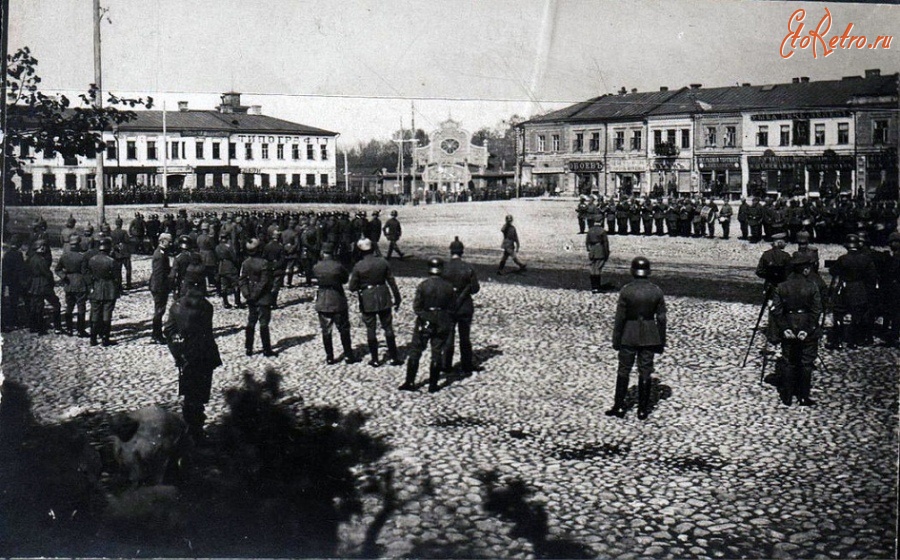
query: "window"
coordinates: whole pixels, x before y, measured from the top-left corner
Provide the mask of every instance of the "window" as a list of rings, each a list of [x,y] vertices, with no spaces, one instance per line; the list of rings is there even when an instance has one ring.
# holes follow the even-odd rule
[[[849,123],[838,123],[838,129],[837,144],[849,144]]]
[[[44,190],[55,190],[56,186],[56,176],[52,173],[42,173],[42,186]]]
[[[873,130],[873,145],[884,145],[888,143],[888,120],[875,120]]]
[[[127,141],[126,146],[126,155],[127,159],[132,160],[137,159],[136,141]]]
[[[662,131],[660,130],[654,130],[654,148],[655,148],[662,144]]]
[[[736,126],[725,126],[725,134],[723,140],[723,147],[735,147],[736,137]]]
[[[30,173],[25,173],[22,175],[21,190],[24,192],[29,192],[33,191],[33,175]]]
[[[324,144],[320,145],[320,157],[322,161],[327,161],[328,159],[328,155],[327,144]]]
[[[65,166],[74,166],[78,164],[78,161],[76,156],[63,156],[63,161]]]
[[[314,148],[312,144],[307,144],[307,160],[314,160]]]
[[[69,173],[65,175],[65,186],[66,190],[77,190],[77,175]]]
[[[220,142],[215,142],[213,143],[212,144],[212,159],[217,160],[221,159],[221,154],[220,150],[221,146]]]
[[[286,174],[276,174],[276,186],[278,187],[282,187],[286,185]],[[279,144],[279,146],[283,146],[281,145]]]
[[[270,185],[270,178],[269,174],[265,173],[264,173],[260,175],[261,179],[261,187],[265,189],[268,189]]]
[[[284,145],[282,144],[277,144],[277,146],[276,151],[277,149],[276,155],[277,159],[282,160],[284,159]]]
[[[311,187],[315,185],[315,175],[313,174],[306,174],[306,186],[307,186]]]
[[[327,174],[321,174],[320,177],[320,185],[326,188],[329,184],[329,175]]]
[[[300,158],[300,154],[299,145],[297,144],[293,144],[292,147],[292,159],[295,160],[299,160]]]
[[[298,174],[292,174],[291,177],[291,186],[297,187],[300,186],[300,175]]]
[[[560,138],[559,134],[553,134],[552,137],[552,151],[556,152],[560,151]]]
[[[780,125],[780,137],[779,146],[790,146],[790,125]]]
[[[174,142],[170,143],[170,159],[179,159],[179,143],[177,142]]]
[[[717,131],[716,127],[707,127],[706,132],[706,145],[711,147],[715,147],[717,142]]]
[[[676,130],[672,129],[666,131],[667,133],[667,142],[669,145],[674,147],[676,144]]]
[[[600,132],[594,132],[591,134],[590,145],[590,152],[598,152],[600,149]]]
[[[157,160],[157,149],[155,141],[147,141],[147,160]]]
[[[253,156],[252,143],[245,143],[245,159],[248,160],[252,160]]]
[[[195,144],[195,155],[196,159],[201,160],[199,159],[204,159],[204,143],[201,141],[197,141]]]
[[[23,140],[20,144],[20,149],[19,149],[21,157],[25,158],[30,156],[30,146],[24,141]]]
[[[228,147],[228,155],[229,159],[237,159],[236,152],[236,143],[233,143],[229,142]]]
[[[573,148],[573,152],[582,152],[584,148],[584,133],[576,133]]]
[[[632,132],[631,143],[631,150],[638,150],[638,151],[642,149],[642,130],[636,130]]]
[[[768,146],[768,125],[762,125],[758,127],[756,138],[757,141],[756,144],[758,146],[764,147]]]
[[[268,143],[264,143],[262,144],[261,155],[262,159],[269,159],[269,145]]]
[[[795,120],[793,124],[794,126],[794,136],[793,141],[794,145],[810,145],[811,141],[810,132],[810,122],[807,120]]]
[[[537,141],[537,151],[540,152],[544,152],[546,148],[545,141],[545,137],[542,135],[537,135],[536,139]]]
[[[683,129],[681,132],[681,148],[686,149],[690,149],[690,131],[687,129]]]
[[[624,151],[625,136],[625,132],[622,130],[618,130],[620,131],[615,131],[614,146],[615,151]]]
[[[825,124],[815,124],[814,131],[814,145],[820,146],[825,144]]]
[[[115,160],[118,158],[117,153],[117,149],[115,141],[106,141],[106,158],[109,160]]]

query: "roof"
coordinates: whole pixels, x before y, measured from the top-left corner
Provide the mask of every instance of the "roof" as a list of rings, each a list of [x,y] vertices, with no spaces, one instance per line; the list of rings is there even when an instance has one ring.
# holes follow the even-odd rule
[[[583,102],[531,119],[522,124],[529,124],[559,122],[571,122],[605,120],[627,120],[645,117],[651,110],[674,96],[678,92],[672,91],[658,91],[656,92],[639,92],[614,95],[606,95]]]

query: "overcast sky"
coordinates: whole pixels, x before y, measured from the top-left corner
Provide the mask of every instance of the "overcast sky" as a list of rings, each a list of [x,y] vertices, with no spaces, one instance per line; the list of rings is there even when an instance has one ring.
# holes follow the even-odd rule
[[[339,132],[343,143],[390,136],[391,131],[410,124],[411,100],[416,102],[416,127],[431,130],[450,115],[470,130],[495,124],[513,114],[530,115],[627,87],[643,91],[699,83],[709,86],[790,81],[794,76],[808,76],[813,80],[834,79],[880,67],[884,73],[900,71],[900,41],[889,49],[840,50],[814,60],[811,50],[799,50],[787,61],[778,54],[792,12],[805,7],[807,29],[816,27],[828,6],[832,15],[831,37],[853,22],[855,33],[873,37],[900,32],[900,5],[877,4],[682,0],[157,0],[101,0],[109,20],[103,23],[103,88],[114,92],[152,95],[172,109],[178,100],[189,100],[191,108],[213,108],[222,92],[233,90],[244,93],[243,104],[260,104],[265,114]],[[45,90],[84,91],[93,80],[92,0],[10,0],[10,52],[27,44],[37,58]]]

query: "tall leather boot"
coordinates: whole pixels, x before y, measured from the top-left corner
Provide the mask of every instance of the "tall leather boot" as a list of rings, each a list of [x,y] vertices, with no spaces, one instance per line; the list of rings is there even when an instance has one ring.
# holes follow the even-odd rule
[[[429,374],[429,386],[428,390],[430,394],[439,391],[439,384],[438,386],[440,375],[440,363],[436,361],[432,361],[430,365]]]
[[[84,314],[79,313],[77,316],[77,323],[76,325],[78,336],[83,338],[91,336],[85,331],[85,318]]]
[[[379,367],[380,363],[378,353],[378,343],[377,339],[368,339],[368,346],[371,358],[368,364],[373,367]]]
[[[104,321],[101,326],[102,340],[102,345],[105,347],[116,345],[118,342],[111,340],[111,321]]]
[[[399,390],[408,391],[415,391],[415,381],[419,364],[417,359],[411,357],[407,362],[407,366],[405,382],[399,387]]]
[[[628,388],[628,378],[623,376],[617,376],[613,408],[612,408],[604,413],[608,416],[615,416],[621,418],[625,416],[625,400]]]
[[[638,388],[638,419],[645,419],[649,416],[650,398],[650,380],[639,379]]]
[[[71,311],[65,311],[65,330],[67,335],[71,336],[74,334],[73,325],[73,315]]]
[[[235,290],[235,307],[243,309],[247,306],[242,302],[241,298],[241,294],[239,290]]]
[[[248,325],[245,329],[245,351],[247,356],[251,356],[253,353],[253,349],[255,334],[255,326]]]
[[[92,346],[98,346],[98,338],[100,334],[101,328],[101,321],[91,321],[90,344]]]
[[[331,365],[337,362],[334,358],[333,346],[333,342],[331,334],[322,333],[322,340],[326,355],[326,363]]]
[[[275,357],[279,354],[273,350],[271,346],[270,330],[268,326],[264,327],[260,327],[260,333],[263,350],[263,355],[267,357]]]
[[[228,294],[223,292],[221,296],[222,298],[223,303],[223,307],[226,309],[231,309],[232,307],[228,299]]]
[[[343,349],[344,350],[345,362],[349,364],[355,363],[357,360],[352,346],[351,337],[349,330],[340,333],[340,338]]]
[[[591,291],[595,294],[600,292],[599,276],[595,275],[590,276]]]
[[[56,333],[61,334],[63,333],[61,311],[58,309],[54,311],[54,329]]]
[[[399,366],[403,364],[403,361],[399,357],[399,355],[394,336],[389,334],[386,338],[386,342],[388,350],[388,357],[390,360],[391,365]]]
[[[151,342],[155,344],[161,344],[164,340],[162,332],[162,319],[155,317],[152,320],[152,327]]]

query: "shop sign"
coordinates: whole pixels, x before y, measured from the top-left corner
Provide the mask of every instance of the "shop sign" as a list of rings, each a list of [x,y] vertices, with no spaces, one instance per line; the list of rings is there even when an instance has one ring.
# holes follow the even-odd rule
[[[261,168],[241,168],[241,173],[250,174],[261,174],[262,172]]]
[[[570,172],[599,172],[603,171],[604,165],[602,161],[569,161],[567,165]]]
[[[851,170],[855,168],[853,156],[752,156],[747,159],[750,171],[775,170],[784,170],[807,167],[814,170]]]
[[[687,171],[690,167],[689,162],[675,161],[654,161],[653,169],[659,171],[680,170]]]
[[[739,156],[706,156],[706,157],[697,157],[698,168],[705,170],[716,170],[739,169],[741,165]]]
[[[191,167],[187,166],[168,166],[165,169],[165,172],[169,174],[177,174],[190,173],[193,171]],[[158,166],[157,173],[162,174],[164,171],[164,168]]]
[[[646,160],[634,160],[612,159],[608,161],[609,171],[614,172],[623,172],[638,173],[647,171],[648,168]]]
[[[757,114],[751,116],[751,121],[795,120],[796,119],[813,119],[836,118],[848,118],[852,116],[851,111],[841,110],[834,111],[804,111],[780,113]]]
[[[869,154],[866,156],[859,156],[858,161],[866,160],[866,166],[870,169],[886,169],[895,168],[897,165],[897,157],[895,152],[880,152],[882,153]]]

